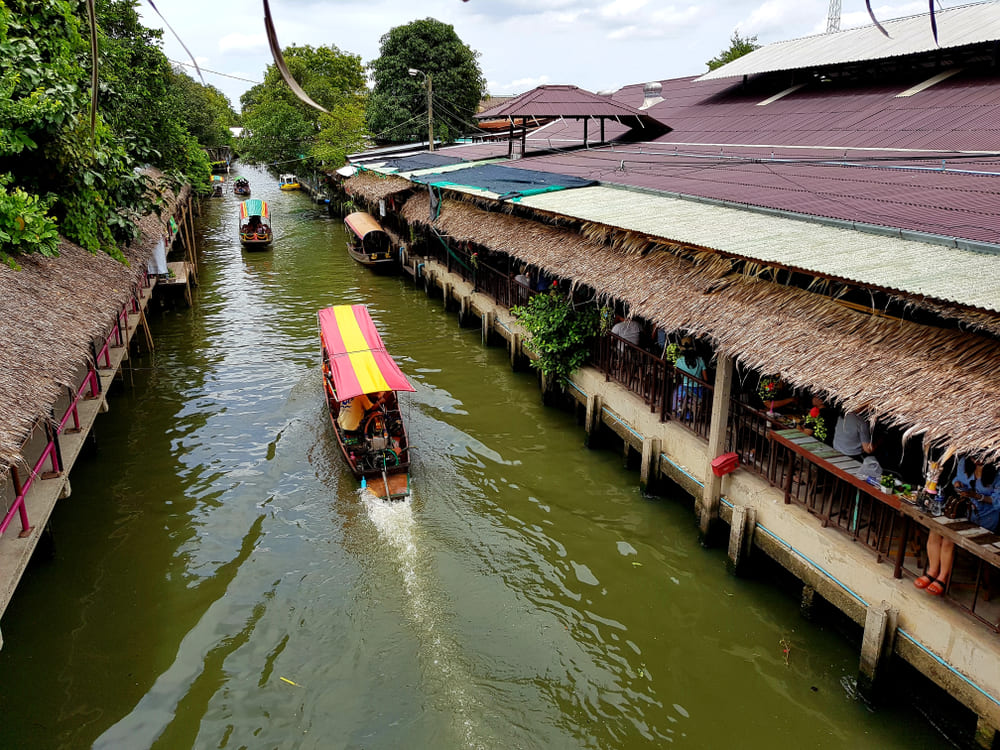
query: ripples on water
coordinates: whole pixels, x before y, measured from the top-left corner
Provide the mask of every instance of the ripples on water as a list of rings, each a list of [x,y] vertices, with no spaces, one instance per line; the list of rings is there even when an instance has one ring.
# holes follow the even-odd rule
[[[230,196],[206,204],[197,306],[153,315],[157,350],[137,363],[135,390],[112,398],[112,411],[98,421],[102,452],[73,471],[73,499],[61,505],[54,522],[59,556],[31,576],[4,619],[1,746],[133,748],[491,748],[770,747],[784,742],[805,747],[904,747],[918,747],[934,738],[890,712],[872,715],[847,698],[839,681],[858,667],[855,651],[838,637],[799,621],[796,604],[767,586],[727,577],[721,552],[700,550],[689,512],[680,502],[644,500],[614,452],[586,451],[572,416],[541,407],[533,375],[510,373],[503,350],[481,348],[478,331],[462,331],[440,306],[396,277],[375,277],[348,259],[341,225],[299,194],[282,194],[266,174],[247,169],[255,196],[270,201],[277,238],[271,251],[247,254],[235,240],[236,201]],[[390,505],[360,491],[338,452],[322,399],[315,313],[322,306],[366,302],[390,350],[418,389],[403,401],[414,449],[413,497]],[[789,665],[781,655],[781,641],[793,644]]]

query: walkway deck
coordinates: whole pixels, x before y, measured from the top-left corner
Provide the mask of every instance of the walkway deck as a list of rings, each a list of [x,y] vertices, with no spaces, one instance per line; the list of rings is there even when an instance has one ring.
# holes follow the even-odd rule
[[[139,297],[139,312],[130,311],[124,316],[123,345],[109,347],[107,360],[99,357],[98,374],[101,384],[101,393],[95,398],[81,398],[77,404],[80,429],[66,430],[57,438],[60,452],[62,471],[56,476],[47,479],[45,474],[39,475],[26,494],[25,505],[31,528],[19,534],[16,519],[0,537],[0,617],[1,619],[24,573],[58,501],[71,495],[70,473],[92,429],[98,413],[108,410],[107,390],[127,358],[131,341],[139,327],[156,282],[153,278],[149,287],[141,289]],[[0,631],[0,648],[4,643]]]

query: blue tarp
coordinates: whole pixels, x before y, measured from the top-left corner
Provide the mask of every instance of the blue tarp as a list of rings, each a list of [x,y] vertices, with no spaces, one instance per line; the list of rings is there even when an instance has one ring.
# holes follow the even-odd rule
[[[382,166],[395,168],[399,172],[406,172],[450,165],[464,162],[465,160],[458,157],[429,152],[386,159]]]
[[[412,181],[442,186],[459,186],[480,189],[498,194],[501,199],[513,199],[534,194],[594,185],[596,181],[553,173],[509,167],[500,165],[488,164],[442,173],[430,174],[411,177]]]

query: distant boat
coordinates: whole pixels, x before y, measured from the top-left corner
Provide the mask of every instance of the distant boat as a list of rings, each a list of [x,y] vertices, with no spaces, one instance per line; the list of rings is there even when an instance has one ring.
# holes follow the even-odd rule
[[[211,180],[212,194],[211,192],[212,197],[222,197],[224,189],[224,177],[220,175],[212,175]]]
[[[281,190],[297,190],[301,188],[298,178],[293,174],[286,174],[288,173],[279,175],[279,186]]]
[[[324,389],[331,421],[341,450],[353,474],[377,496],[388,500],[409,495],[410,448],[397,393],[415,390],[387,351],[365,305],[359,304],[329,307],[318,311],[321,343]]]
[[[237,178],[233,184],[233,191],[234,195],[244,197],[250,196],[251,192],[249,181],[245,178]]]
[[[391,239],[375,218],[365,212],[354,212],[345,217],[344,222],[348,237],[347,249],[350,256],[358,262],[375,270],[393,270],[396,266],[396,259],[393,254],[393,247]]]
[[[250,250],[256,249],[260,250],[265,249],[272,243],[273,233],[270,221],[268,204],[262,200],[248,200],[240,203],[239,232],[240,240],[243,246]]]

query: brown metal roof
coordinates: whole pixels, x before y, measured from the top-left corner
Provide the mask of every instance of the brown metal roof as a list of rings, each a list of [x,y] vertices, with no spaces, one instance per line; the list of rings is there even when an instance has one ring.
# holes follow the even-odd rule
[[[665,123],[631,106],[615,100],[609,96],[600,96],[572,85],[544,85],[527,92],[497,106],[477,114],[475,118],[481,120],[505,118],[615,118],[634,127],[645,127],[660,133],[669,128]]]

